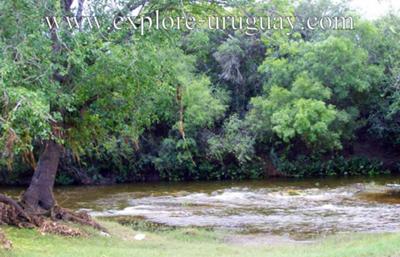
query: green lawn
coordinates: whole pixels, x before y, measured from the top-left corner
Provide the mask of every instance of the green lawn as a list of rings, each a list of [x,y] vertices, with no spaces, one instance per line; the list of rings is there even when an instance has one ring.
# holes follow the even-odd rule
[[[192,229],[179,229],[171,231],[150,233],[146,232],[147,238],[143,241],[135,241],[133,238],[136,233],[130,228],[111,222],[104,222],[105,226],[109,228],[112,237],[100,237],[97,232],[92,231],[90,236],[83,238],[67,238],[51,235],[40,235],[36,230],[31,230],[2,227],[14,244],[14,250],[8,252],[0,251],[0,257],[137,257],[160,257],[164,256],[177,257],[188,257],[195,256],[202,257],[247,256],[251,257],[262,256],[278,257],[282,256],[309,257],[315,256],[332,257],[350,257],[363,256],[367,257],[378,256],[400,256],[400,234],[356,234],[335,236],[309,244],[283,244],[272,246],[247,246],[231,245],[222,242],[223,233]]]

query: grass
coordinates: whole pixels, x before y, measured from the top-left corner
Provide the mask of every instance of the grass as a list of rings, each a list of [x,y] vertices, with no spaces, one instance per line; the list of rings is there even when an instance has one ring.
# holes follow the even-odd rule
[[[331,257],[355,257],[362,256],[369,257],[400,256],[400,233],[386,234],[353,234],[337,235],[309,244],[289,244],[266,246],[242,246],[223,243],[224,232],[217,232],[195,229],[181,229],[159,232],[146,232],[146,241],[136,241],[132,238],[137,234],[130,228],[114,222],[102,222],[110,231],[112,237],[103,237],[94,231],[90,231],[90,236],[83,238],[68,238],[52,235],[42,235],[34,230],[20,229],[9,227],[3,227],[4,231],[14,244],[14,250],[7,252],[0,250],[0,257],[137,257],[162,257],[166,256],[175,257],[218,257],[231,256],[255,257],[259,256],[284,257],[288,256],[299,257],[305,256],[310,257],[316,256]]]

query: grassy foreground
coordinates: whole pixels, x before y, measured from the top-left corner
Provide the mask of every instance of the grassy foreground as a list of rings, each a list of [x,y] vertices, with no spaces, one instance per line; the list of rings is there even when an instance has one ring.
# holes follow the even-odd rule
[[[164,256],[177,257],[202,257],[247,256],[251,257],[264,256],[279,257],[287,256],[300,257],[305,256],[310,257],[314,256],[333,257],[350,257],[363,256],[367,257],[378,256],[400,256],[400,234],[358,234],[335,236],[311,244],[286,244],[266,246],[242,246],[223,243],[224,233],[192,229],[179,229],[165,232],[145,233],[147,237],[144,241],[135,241],[133,237],[137,234],[130,228],[111,222],[102,223],[110,230],[111,237],[100,236],[97,232],[91,231],[91,235],[86,238],[67,238],[51,235],[40,235],[37,231],[7,227],[3,228],[7,235],[14,243],[14,249],[7,252],[0,250],[0,257],[135,257],[160,257]]]

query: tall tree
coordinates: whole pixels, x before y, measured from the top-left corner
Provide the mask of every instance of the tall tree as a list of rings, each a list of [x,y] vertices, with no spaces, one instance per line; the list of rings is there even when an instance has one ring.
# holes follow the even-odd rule
[[[107,28],[104,24],[111,24],[115,16],[144,14],[152,16],[157,9],[166,11],[161,15],[172,15],[182,11],[181,1],[166,1],[162,3],[135,0],[122,2],[115,6],[105,6],[101,9],[96,9],[96,5],[109,3],[101,0],[88,2],[83,11],[84,1],[78,0],[75,8],[72,0],[50,1],[42,1],[19,0],[0,4],[1,16],[1,24],[6,24],[5,29],[0,31],[2,48],[1,55],[3,61],[0,66],[2,98],[1,138],[3,138],[4,158],[11,159],[15,153],[29,156],[35,169],[30,186],[22,196],[20,204],[26,213],[43,214],[50,214],[56,204],[53,193],[54,184],[60,160],[66,148],[72,149],[77,156],[86,147],[100,145],[114,135],[127,140],[136,141],[141,133],[156,120],[158,115],[162,115],[157,105],[161,95],[169,94],[179,87],[185,87],[193,82],[184,77],[191,75],[191,70],[182,74],[181,62],[190,62],[176,46],[176,38],[182,32],[176,31],[169,32],[157,31],[144,35],[126,24],[120,29]],[[92,28],[82,19],[82,12],[94,12],[103,26],[99,28]],[[79,29],[70,30],[65,19],[72,16],[78,17]],[[41,149],[37,165],[34,160],[32,152],[38,145]],[[59,20],[44,20],[39,17],[59,16]]]

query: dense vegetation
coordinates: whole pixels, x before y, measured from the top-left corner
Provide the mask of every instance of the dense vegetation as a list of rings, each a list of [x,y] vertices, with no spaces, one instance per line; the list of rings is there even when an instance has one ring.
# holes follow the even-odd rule
[[[170,180],[212,180],[258,178],[277,175],[298,176],[312,176],[374,174],[388,170],[397,171],[400,136],[400,15],[392,13],[374,21],[364,20],[346,6],[326,0],[311,1],[281,0],[264,1],[240,0],[225,3],[172,0],[166,1],[120,1],[117,9],[103,7],[106,1],[92,0],[87,8],[105,23],[118,13],[127,14],[148,2],[141,10],[141,15],[153,15],[157,9],[165,16],[264,16],[278,13],[283,16],[352,16],[355,21],[355,30],[304,30],[300,29],[259,32],[248,35],[242,30],[211,30],[201,26],[193,30],[153,30],[143,35],[129,28],[113,31],[107,28],[51,31],[40,17],[80,13],[64,1],[46,1],[16,0],[0,2],[0,86],[1,94],[0,115],[1,180],[5,183],[29,183],[38,160],[47,146],[61,153],[57,182],[61,184],[82,183],[109,183],[133,181]]]

